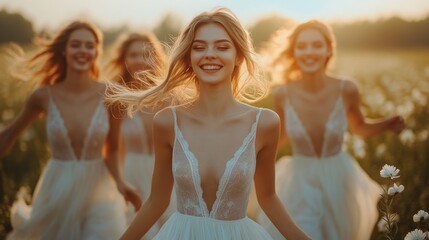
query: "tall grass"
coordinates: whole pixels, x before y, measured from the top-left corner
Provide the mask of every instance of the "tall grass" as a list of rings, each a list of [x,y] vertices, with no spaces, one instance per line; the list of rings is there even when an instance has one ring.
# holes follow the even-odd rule
[[[405,186],[405,190],[395,201],[393,209],[399,216],[397,239],[402,239],[407,233],[415,228],[412,219],[413,215],[420,209],[429,211],[429,109],[428,105],[429,87],[429,49],[415,49],[411,50],[398,50],[382,51],[340,50],[337,57],[335,66],[332,70],[334,74],[353,79],[360,87],[362,99],[362,108],[366,116],[376,118],[391,115],[395,113],[403,115],[406,120],[407,128],[399,137],[389,132],[371,138],[363,139],[351,134],[347,134],[345,146],[356,159],[365,171],[376,181],[383,185],[379,172],[384,164],[394,165],[401,169],[400,183]],[[20,186],[26,186],[33,191],[38,178],[50,155],[48,149],[44,122],[43,118],[33,123],[19,139],[11,150],[0,162],[0,239],[5,237],[6,233],[11,229],[9,218],[9,209]],[[30,93],[33,85],[28,82],[17,80],[10,76],[4,47],[0,47],[0,129],[4,128],[16,117]],[[272,108],[272,98],[268,97],[256,105]],[[383,239],[383,235],[375,229],[371,239]],[[286,149],[279,149],[279,157],[284,154],[290,154],[290,145]]]

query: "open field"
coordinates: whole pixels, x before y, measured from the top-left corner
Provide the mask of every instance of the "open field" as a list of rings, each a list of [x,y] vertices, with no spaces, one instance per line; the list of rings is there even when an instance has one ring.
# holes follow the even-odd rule
[[[429,49],[387,50],[343,50],[339,49],[332,72],[336,74],[356,81],[360,87],[363,110],[366,116],[376,118],[390,115],[396,113],[403,115],[406,121],[407,128],[399,137],[389,133],[366,139],[361,138],[349,133],[346,138],[347,142],[345,146],[372,178],[381,184],[385,183],[378,173],[384,164],[394,165],[399,168],[401,177],[397,180],[406,187],[404,192],[398,195],[393,204],[394,212],[398,213],[400,217],[397,239],[403,239],[406,233],[417,228],[411,217],[421,209],[429,212],[429,96]],[[0,162],[0,240],[4,237],[6,232],[10,230],[9,209],[20,186],[27,186],[32,193],[40,173],[49,157],[49,153],[43,119],[36,121],[19,139],[11,151]],[[8,73],[9,67],[5,58],[4,48],[0,47],[0,129],[2,129],[15,118],[32,88],[32,83],[14,79]],[[272,99],[268,97],[256,105],[272,108]],[[383,239],[381,234],[375,228],[372,239]],[[279,156],[290,153],[290,149],[280,149]]]

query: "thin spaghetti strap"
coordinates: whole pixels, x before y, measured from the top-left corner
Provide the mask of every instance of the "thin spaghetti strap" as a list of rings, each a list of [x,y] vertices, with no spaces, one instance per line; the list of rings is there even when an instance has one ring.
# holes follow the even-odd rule
[[[338,99],[343,99],[343,93],[344,83],[345,81],[344,80],[340,80],[340,89],[338,90],[340,90],[338,95]]]
[[[174,121],[174,125],[175,131],[176,131],[178,127],[177,124],[176,107],[175,109],[175,107],[171,107],[171,108],[173,115]]]
[[[263,108],[259,108],[258,111],[257,115],[256,116],[256,124],[258,124],[261,113]]]
[[[340,80],[340,93],[342,93],[345,80],[344,82],[344,80]]]
[[[53,99],[52,98],[51,86],[47,86],[48,96],[49,94],[49,98],[52,102]]]

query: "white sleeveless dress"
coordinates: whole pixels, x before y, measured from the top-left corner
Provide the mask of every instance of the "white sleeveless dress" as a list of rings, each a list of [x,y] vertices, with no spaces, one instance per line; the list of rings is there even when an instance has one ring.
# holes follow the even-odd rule
[[[36,186],[31,206],[25,205],[23,199],[18,199],[14,204],[11,210],[11,219],[13,230],[6,239],[30,239],[93,240],[118,239],[126,229],[125,208],[125,201],[118,191],[113,179],[109,173],[101,154],[101,150],[107,134],[109,124],[107,113],[102,99],[97,106],[87,130],[81,156],[77,157],[72,147],[64,122],[56,105],[51,96],[47,113],[47,132],[52,158],[44,169]]]
[[[324,139],[321,155],[317,156],[315,149],[309,136],[289,100],[285,99],[284,108],[287,134],[292,145],[293,157],[284,156],[276,163],[276,192],[294,221],[314,240],[369,240],[378,216],[377,203],[382,193],[381,187],[373,180],[367,174],[351,156],[342,149],[344,134],[347,129],[347,121],[345,108],[341,93],[338,98],[326,124]],[[274,239],[284,239],[261,210],[258,217],[258,222],[267,229]]]
[[[136,113],[132,118],[125,118],[122,124],[122,131],[126,148],[126,154],[124,166],[124,179],[130,184],[137,189],[144,202],[149,196],[151,191],[151,185],[155,158],[154,160],[153,150],[149,148],[147,139],[151,136],[147,136],[141,115],[140,113]],[[162,225],[174,211],[174,204],[175,200],[171,198],[170,205],[161,217],[146,234],[143,239],[152,239],[159,230]],[[136,215],[136,213],[134,208],[130,203],[127,210],[127,222],[129,225]]]
[[[155,237],[154,240],[247,240],[267,240],[271,239],[268,233],[258,224],[246,216],[246,212],[250,190],[254,174],[256,161],[255,150],[255,139],[258,121],[261,110],[256,114],[256,120],[249,129],[249,133],[244,139],[241,146],[236,151],[234,155],[227,163],[223,174],[220,180],[216,194],[216,198],[210,213],[204,200],[199,172],[198,161],[193,153],[189,150],[189,146],[182,133],[177,123],[177,118],[175,108],[172,109],[175,121],[175,138],[172,163],[173,167],[174,182],[177,204],[177,212],[174,212]]]

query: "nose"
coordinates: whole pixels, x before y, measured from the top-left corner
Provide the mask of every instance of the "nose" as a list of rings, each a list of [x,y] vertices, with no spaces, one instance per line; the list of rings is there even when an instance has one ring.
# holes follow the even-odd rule
[[[302,51],[306,54],[310,54],[314,51],[313,50],[311,46],[308,46]]]
[[[91,49],[88,49],[86,46],[82,45],[79,47],[79,51],[85,53],[87,53],[91,51]]]
[[[142,55],[137,56],[136,58],[136,62],[140,64],[142,64],[146,61],[147,61],[148,56],[146,56],[142,54]]]
[[[205,58],[209,59],[213,59],[216,58],[217,55],[216,54],[215,48],[213,47],[208,47],[205,53]]]

